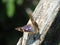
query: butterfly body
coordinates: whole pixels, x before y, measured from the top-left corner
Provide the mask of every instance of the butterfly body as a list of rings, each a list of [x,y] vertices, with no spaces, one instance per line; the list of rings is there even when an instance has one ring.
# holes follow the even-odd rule
[[[29,23],[28,25],[26,25],[20,28],[27,32],[32,32],[33,28]]]
[[[33,25],[32,27],[29,23],[28,25],[24,25],[23,27],[14,28],[17,30],[21,32],[29,32],[30,34],[34,34],[35,32],[34,27],[33,29]]]

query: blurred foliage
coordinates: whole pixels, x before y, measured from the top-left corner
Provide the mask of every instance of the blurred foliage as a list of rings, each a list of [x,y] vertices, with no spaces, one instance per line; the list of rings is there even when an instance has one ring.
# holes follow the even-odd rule
[[[59,45],[60,45],[60,43],[58,44]]]
[[[6,4],[7,15],[10,19],[11,18],[14,16],[15,6],[15,0],[2,0],[3,3],[7,3]],[[23,0],[16,0],[16,2],[18,5],[22,5],[23,4]]]
[[[3,3],[6,3],[8,1],[6,0],[2,0]]]
[[[3,3],[6,3],[6,9],[7,13],[6,11],[8,17],[11,18],[14,16],[15,8],[15,3],[17,3],[17,5],[21,6],[23,4],[24,0],[2,0]],[[34,11],[35,6],[38,4],[39,0],[32,0],[30,1],[33,5],[30,5],[30,9],[31,7]],[[31,2],[31,1],[32,1],[33,2]],[[28,2],[27,1],[27,3],[28,3]],[[28,1],[29,1],[29,0],[28,0]]]
[[[7,12],[7,16],[11,18],[12,17],[14,16],[15,7],[14,2],[14,0],[8,0],[6,6]]]
[[[16,1],[18,5],[22,5],[24,0],[18,0]]]

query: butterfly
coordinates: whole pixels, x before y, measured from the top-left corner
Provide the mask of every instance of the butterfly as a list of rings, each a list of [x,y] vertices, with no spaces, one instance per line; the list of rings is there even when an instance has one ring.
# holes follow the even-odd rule
[[[38,27],[38,24],[36,23],[33,18],[32,15],[29,14],[30,19],[32,23],[32,25],[31,24],[28,24],[21,27],[15,28],[17,30],[22,32],[31,32],[31,33],[37,33],[39,29]],[[33,25],[33,26],[32,26]]]
[[[25,25],[21,27],[15,28],[17,30],[23,32],[31,32],[33,28],[30,24],[26,25]]]

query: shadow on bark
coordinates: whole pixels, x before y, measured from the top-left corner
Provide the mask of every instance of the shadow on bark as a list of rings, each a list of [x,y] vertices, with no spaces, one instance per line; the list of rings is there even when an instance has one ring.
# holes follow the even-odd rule
[[[60,11],[59,11],[53,23],[52,24],[52,25],[47,33],[45,38],[43,42],[42,41],[42,45],[58,45],[58,44],[60,40]]]

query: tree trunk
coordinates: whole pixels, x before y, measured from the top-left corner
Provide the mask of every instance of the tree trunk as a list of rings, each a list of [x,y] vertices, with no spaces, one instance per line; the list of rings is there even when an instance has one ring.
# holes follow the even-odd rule
[[[34,40],[34,37],[36,34],[29,34],[28,32],[24,32],[22,39],[21,37],[17,44],[18,45],[41,45],[41,44],[44,39],[46,34],[50,27],[56,16],[60,8],[60,0],[40,0],[40,1],[37,6],[32,15],[32,16],[34,20],[38,25],[39,29],[39,33],[38,31],[39,34],[40,35],[41,35],[39,39]],[[27,24],[31,24],[32,26],[31,21],[32,20],[29,20]],[[37,39],[37,36],[36,37]],[[37,35],[38,35],[38,34],[37,34]]]

